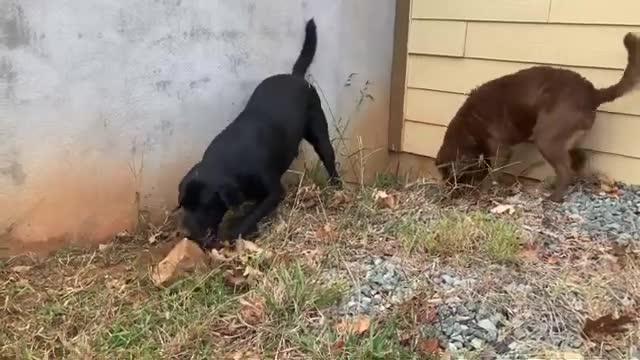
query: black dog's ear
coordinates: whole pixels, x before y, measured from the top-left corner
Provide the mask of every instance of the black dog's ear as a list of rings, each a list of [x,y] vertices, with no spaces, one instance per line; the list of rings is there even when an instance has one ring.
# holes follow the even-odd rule
[[[219,194],[222,200],[228,208],[233,208],[241,205],[245,200],[241,192],[237,186],[229,184],[225,184],[219,188]]]
[[[196,209],[202,204],[207,204],[213,201],[216,194],[215,190],[210,186],[203,182],[198,180],[191,180],[184,185],[184,190],[180,192],[179,199],[179,206],[180,206],[186,209]]]

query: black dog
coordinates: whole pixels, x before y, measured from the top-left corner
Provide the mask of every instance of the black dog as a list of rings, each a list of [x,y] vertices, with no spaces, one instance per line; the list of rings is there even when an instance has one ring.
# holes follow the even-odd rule
[[[218,227],[228,209],[237,207],[246,201],[255,201],[255,205],[241,221],[229,232],[233,240],[257,232],[257,223],[277,208],[285,193],[280,180],[298,154],[298,148],[303,138],[311,143],[329,174],[331,184],[340,184],[335,165],[335,154],[329,139],[328,127],[318,94],[312,85],[307,82],[304,77],[314,57],[317,44],[316,26],[312,18],[306,25],[306,34],[302,50],[293,68],[292,74],[275,75],[266,79],[255,89],[246,106],[239,116],[210,143],[200,162],[193,166],[179,184],[179,206],[184,210],[183,225],[190,239],[194,240],[206,249],[212,248],[218,240]]]

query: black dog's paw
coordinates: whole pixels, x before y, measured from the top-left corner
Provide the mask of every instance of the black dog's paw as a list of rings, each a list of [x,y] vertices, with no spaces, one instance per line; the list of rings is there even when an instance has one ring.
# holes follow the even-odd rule
[[[343,186],[343,182],[341,178],[339,177],[332,177],[328,180],[330,186],[338,188],[342,188]]]
[[[258,228],[256,224],[247,227],[245,226],[239,226],[234,229],[230,230],[230,235],[233,240],[240,239],[238,238],[248,239],[258,234]]]

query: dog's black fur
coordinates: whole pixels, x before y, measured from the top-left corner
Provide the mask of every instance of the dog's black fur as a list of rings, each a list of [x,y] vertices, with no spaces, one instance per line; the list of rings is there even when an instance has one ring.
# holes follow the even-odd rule
[[[335,154],[329,139],[328,126],[317,91],[304,78],[315,54],[317,43],[316,25],[312,19],[307,22],[304,45],[291,74],[281,74],[267,78],[255,89],[246,106],[239,116],[211,142],[200,161],[192,167],[179,184],[178,207],[184,209],[183,224],[189,238],[197,242],[205,249],[213,248],[218,242],[218,228],[228,209],[237,207],[246,201],[255,201],[255,205],[249,212],[230,232],[231,240],[257,232],[257,223],[277,208],[284,194],[280,180],[298,154],[298,149],[302,139],[306,139],[314,148],[329,174],[331,184],[340,184],[335,164]]]

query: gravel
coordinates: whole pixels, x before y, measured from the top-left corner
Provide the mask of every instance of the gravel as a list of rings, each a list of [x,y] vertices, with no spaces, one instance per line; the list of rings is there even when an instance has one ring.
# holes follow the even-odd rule
[[[417,281],[411,281],[400,265],[387,258],[381,257],[372,257],[365,260],[362,269],[365,276],[357,282],[351,293],[343,303],[340,310],[341,314],[352,315],[357,315],[364,314],[369,315],[385,311],[394,305],[403,303],[411,299],[414,294],[417,285]]]
[[[445,344],[448,350],[453,353],[469,350],[475,351],[485,349],[486,347],[493,348],[497,346],[502,330],[507,323],[507,317],[505,312],[488,304],[471,301],[455,304],[442,304],[437,307],[437,322],[435,326],[440,332],[440,340],[442,344]]]
[[[595,237],[614,240],[623,244],[627,244],[631,241],[640,239],[640,187],[628,185],[621,183],[616,183],[617,193],[613,196],[598,189],[582,187],[571,193],[561,207],[567,213],[580,220],[579,225],[584,231]]]

